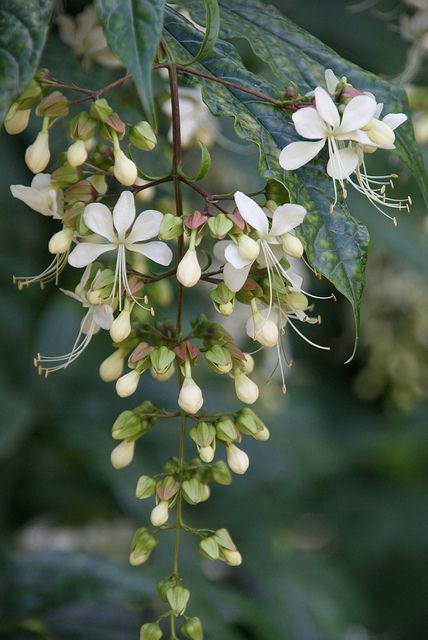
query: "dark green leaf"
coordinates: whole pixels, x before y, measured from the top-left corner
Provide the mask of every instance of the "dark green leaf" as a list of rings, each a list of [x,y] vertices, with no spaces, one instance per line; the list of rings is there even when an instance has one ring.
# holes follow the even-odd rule
[[[285,185],[290,192],[292,201],[300,203],[306,207],[308,214],[301,228],[301,236],[304,241],[308,258],[313,267],[327,278],[352,303],[357,326],[359,321],[359,306],[364,284],[364,276],[369,239],[367,228],[351,216],[345,204],[339,203],[332,214],[328,211],[334,198],[332,182],[326,173],[323,160],[317,160],[301,171],[295,173],[285,172],[280,168],[278,161],[280,150],[298,137],[289,116],[273,104],[235,88],[202,78],[197,78],[202,83],[204,100],[215,115],[234,117],[237,135],[258,145],[260,152],[260,170],[263,177],[276,180]],[[219,39],[213,52],[195,67],[200,72],[230,81],[251,91],[256,91],[275,99],[280,99],[279,91],[266,81],[249,72],[243,65],[234,47]],[[169,12],[166,24],[168,43],[181,60],[186,53],[191,58],[200,45],[201,36],[179,15]]]
[[[0,122],[2,122],[9,106],[13,100],[28,84],[36,70],[45,41],[50,17],[55,0],[0,0]]]
[[[95,0],[95,5],[109,45],[121,60],[132,75],[134,81],[147,118],[154,127],[156,124],[156,118],[153,101],[152,80],[152,66],[161,36],[164,10],[164,0]]]

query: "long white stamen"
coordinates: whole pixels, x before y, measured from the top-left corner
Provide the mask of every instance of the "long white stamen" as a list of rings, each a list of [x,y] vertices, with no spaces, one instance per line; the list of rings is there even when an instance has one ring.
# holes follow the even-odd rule
[[[44,271],[38,275],[34,276],[13,276],[13,283],[17,285],[19,290],[22,290],[24,286],[28,287],[32,284],[38,282],[42,290],[46,284],[53,281],[57,285],[59,281],[59,276],[66,266],[67,264],[68,253],[63,254],[57,254],[52,261]]]

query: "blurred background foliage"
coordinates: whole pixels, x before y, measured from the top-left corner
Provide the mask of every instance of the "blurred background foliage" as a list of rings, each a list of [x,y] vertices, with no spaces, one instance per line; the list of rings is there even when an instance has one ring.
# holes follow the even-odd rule
[[[397,230],[358,197],[351,203],[354,214],[368,225],[372,239],[360,348],[352,365],[343,365],[353,343],[351,310],[344,300],[318,305],[324,323],[311,333],[320,343],[333,345],[332,353],[321,352],[293,339],[287,346],[294,362],[284,400],[275,381],[264,387],[257,410],[271,428],[271,441],[248,446],[251,468],[244,478],[235,477],[232,487],[216,487],[209,502],[192,509],[188,516],[195,524],[229,528],[243,554],[245,563],[238,571],[202,560],[191,540],[183,551],[182,570],[192,594],[190,612],[204,619],[208,640],[422,640],[428,627],[427,591],[428,535],[428,406],[425,398],[428,384],[428,309],[426,213],[411,179],[403,172],[403,188],[416,202],[411,216],[402,214]],[[135,640],[142,622],[152,619],[158,608],[154,590],[157,579],[170,571],[172,546],[167,534],[147,565],[131,569],[126,559],[133,529],[147,523],[149,507],[133,498],[138,475],[153,472],[178,449],[178,433],[176,427],[161,425],[137,446],[137,455],[131,467],[118,472],[110,467],[111,426],[118,413],[129,405],[97,377],[98,364],[111,352],[108,337],[101,334],[74,366],[46,380],[38,378],[31,362],[35,352],[64,353],[72,343],[80,320],[78,307],[51,287],[18,291],[11,284],[12,274],[38,273],[45,264],[52,223],[11,198],[8,185],[31,181],[23,161],[24,150],[33,139],[38,126],[34,121],[31,128],[14,139],[1,132],[2,163],[0,237],[1,246],[0,343],[3,356],[0,374],[0,401],[3,417],[0,432],[0,638],[19,640],[38,636],[50,640]],[[373,12],[352,13],[342,0],[276,0],[285,14],[359,65],[390,78],[402,70],[408,45]],[[217,144],[212,150],[213,168],[205,182],[208,191],[255,190],[260,184],[255,153],[235,139],[233,150]],[[59,79],[96,87],[106,85],[120,73],[96,66],[84,71],[53,29],[43,62]],[[237,406],[227,381],[214,380],[207,370],[197,372],[209,408],[215,407],[220,393],[224,405]],[[160,385],[145,377],[140,397],[171,406],[177,401],[174,384]],[[141,118],[135,96],[125,90],[108,96],[124,118],[134,122]],[[200,291],[190,292],[186,308],[213,313]],[[169,208],[170,191],[159,188],[155,197],[156,206]],[[272,364],[260,354],[259,383],[269,377]],[[78,277],[70,269],[61,285],[74,288]],[[264,74],[246,48],[241,49],[250,67]],[[328,283],[313,280],[311,290],[329,293]],[[222,136],[232,139],[230,122],[222,123]],[[83,4],[70,1],[68,11],[76,13]],[[189,211],[200,202],[188,200]],[[60,129],[55,141],[60,148]],[[156,173],[151,163],[146,171]]]

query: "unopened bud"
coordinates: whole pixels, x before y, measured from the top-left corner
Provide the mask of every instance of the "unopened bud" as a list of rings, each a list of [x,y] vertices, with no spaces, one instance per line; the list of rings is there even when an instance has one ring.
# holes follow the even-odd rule
[[[68,115],[69,107],[69,102],[65,95],[58,91],[54,91],[43,99],[36,108],[36,115],[45,117],[54,118],[66,116]]]
[[[143,624],[140,630],[140,640],[159,640],[162,638],[163,634],[159,624],[157,623],[147,623]]]
[[[246,472],[249,466],[249,457],[243,450],[239,449],[236,445],[232,444],[228,444],[226,450],[227,458],[227,462],[230,468],[234,473],[242,475]]]
[[[290,233],[285,233],[281,238],[283,251],[289,256],[300,259],[303,255],[304,249],[302,242],[295,236]]]
[[[105,98],[100,98],[91,104],[90,111],[90,115],[94,118],[104,123],[107,122],[108,118],[113,114],[113,109],[109,105]]]
[[[134,162],[126,156],[124,152],[118,147],[114,151],[115,164],[114,162],[113,172],[116,179],[125,186],[130,186],[134,184],[137,178],[138,174],[137,168]]]
[[[208,226],[210,230],[212,237],[219,239],[223,239],[229,232],[233,227],[233,223],[224,213],[220,213],[215,216],[210,217],[208,221]]]
[[[260,244],[255,240],[244,234],[241,234],[238,239],[238,250],[240,255],[244,260],[248,260],[253,261],[257,258],[260,252]]]
[[[198,453],[201,460],[206,463],[210,463],[214,459],[215,451],[213,447],[212,446],[209,446],[205,447],[198,447]]]
[[[114,320],[110,328],[110,335],[114,343],[120,343],[128,337],[131,332],[130,312],[124,308]]]
[[[259,342],[262,346],[270,348],[276,346],[279,338],[279,332],[276,323],[266,318],[258,311],[252,313],[247,323],[247,333],[250,337]]]
[[[230,352],[225,348],[217,344],[208,350],[205,354],[205,356],[211,367],[217,372],[222,374],[230,372],[233,366],[232,362],[232,358]]]
[[[68,162],[71,166],[76,167],[82,165],[86,160],[88,155],[87,150],[85,144],[83,140],[77,140],[69,146],[67,150],[67,158]]]
[[[199,545],[199,551],[201,555],[211,560],[217,560],[219,557],[219,546],[213,536],[209,536],[202,539]]]
[[[218,311],[223,315],[228,316],[232,314],[234,309],[234,305],[233,302],[226,302],[228,303],[220,304],[218,306]]]
[[[191,377],[186,377],[180,390],[178,401],[180,408],[187,413],[193,415],[199,411],[203,404],[203,398],[201,389],[194,381]]]
[[[171,366],[161,373],[161,372],[155,370],[155,369],[151,368],[151,373],[152,377],[158,381],[163,382],[165,382],[169,380],[174,376],[175,372],[175,367],[173,363]]]
[[[35,141],[26,149],[25,156],[25,161],[29,169],[36,174],[44,171],[48,164],[50,159],[49,140],[49,135],[47,130],[45,131],[41,130],[38,134]]]
[[[178,237],[182,235],[183,231],[183,223],[181,218],[175,215],[167,213],[163,216],[159,231],[159,238],[162,240],[170,240]]]
[[[105,382],[111,382],[115,380],[121,376],[123,372],[124,364],[124,358],[122,353],[120,349],[115,351],[102,362],[99,369],[99,374],[101,379]]]
[[[187,619],[183,624],[180,629],[184,636],[190,640],[203,640],[203,632],[202,625],[200,619],[196,617],[192,617]]]
[[[309,304],[307,297],[303,293],[296,291],[292,291],[287,294],[285,300],[286,310],[297,311],[302,311],[308,308]]]
[[[243,372],[248,375],[252,373],[254,369],[255,365],[254,358],[248,353],[244,353],[244,360],[240,361],[243,367]]]
[[[235,391],[238,399],[247,404],[253,404],[258,398],[259,394],[259,390],[257,384],[255,383],[242,372],[238,370],[235,374]]]
[[[161,526],[167,522],[169,516],[168,507],[168,501],[160,501],[158,505],[151,511],[150,519],[153,526]]]
[[[131,553],[129,559],[131,565],[136,566],[143,564],[147,560],[151,553],[158,543],[156,536],[143,526],[142,528],[137,529],[133,537],[131,545]]]
[[[234,422],[230,418],[225,418],[216,422],[216,436],[218,439],[228,443],[234,441],[236,441],[239,437],[239,433],[235,426]]]
[[[221,558],[230,566],[238,566],[242,564],[242,558],[241,554],[237,551],[233,551],[225,549],[221,549]]]
[[[150,497],[155,494],[156,486],[156,481],[152,478],[143,474],[138,480],[136,490],[136,497],[139,499],[145,499]]]
[[[182,488],[183,496],[188,503],[193,504],[197,504],[205,500],[205,485],[196,478],[192,478],[189,480],[185,480],[182,484]]]
[[[155,375],[162,375],[168,372],[169,373],[172,365],[175,359],[175,354],[172,350],[167,347],[163,345],[163,346],[153,349],[150,354],[150,359],[151,363],[152,371]]]
[[[156,136],[152,128],[149,123],[145,121],[142,121],[130,128],[129,139],[131,144],[140,149],[148,151],[152,150],[156,146],[157,142]]]
[[[177,279],[184,287],[194,287],[200,279],[201,275],[201,270],[195,249],[189,248],[178,265],[177,270]]]
[[[168,502],[172,498],[176,495],[179,490],[180,486],[173,476],[167,476],[157,483],[156,490],[157,495],[160,500]]]
[[[373,118],[367,126],[367,132],[370,138],[376,145],[383,146],[383,145],[390,146],[394,144],[395,138],[395,134],[391,127],[384,122],[378,119]]]
[[[74,230],[69,227],[65,227],[60,231],[54,234],[50,239],[48,245],[48,249],[51,254],[62,254],[66,253],[69,249],[71,245],[73,238],[74,234]]]
[[[213,481],[221,485],[225,486],[230,485],[232,481],[232,477],[230,472],[227,466],[224,461],[220,460],[211,467],[211,473]]]
[[[136,390],[138,386],[140,375],[138,371],[132,370],[118,379],[116,383],[116,391],[119,396],[123,398],[132,395]]]
[[[111,462],[112,466],[116,469],[120,469],[126,467],[132,462],[134,454],[135,446],[135,441],[124,440],[114,448],[111,454]]]
[[[13,135],[18,134],[22,132],[27,128],[31,111],[31,109],[27,109],[23,110],[18,109],[15,102],[10,108],[5,118],[4,123],[5,128],[8,134]]]
[[[167,590],[166,596],[169,604],[175,616],[180,616],[184,614],[188,601],[190,597],[190,592],[186,589],[178,585]]]

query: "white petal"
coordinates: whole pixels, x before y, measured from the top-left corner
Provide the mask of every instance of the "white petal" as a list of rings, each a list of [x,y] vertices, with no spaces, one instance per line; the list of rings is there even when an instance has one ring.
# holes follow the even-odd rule
[[[384,122],[393,130],[395,129],[407,120],[407,115],[403,113],[389,113],[391,114],[387,114],[383,119],[383,123]]]
[[[87,227],[94,232],[112,242],[115,242],[115,234],[112,219],[112,215],[107,206],[101,203],[91,203],[86,206],[83,215],[84,221]]]
[[[359,157],[354,148],[347,148],[346,149],[336,150],[330,155],[330,159],[327,165],[327,173],[334,179],[342,180],[349,177],[356,169],[359,163]]]
[[[47,196],[37,189],[33,187],[29,187],[22,185],[11,185],[10,188],[13,197],[22,201],[29,207],[45,216],[49,216],[53,215],[53,212],[49,206],[49,200]]]
[[[339,129],[342,132],[352,131],[365,126],[374,116],[376,109],[376,102],[372,97],[365,95],[358,95],[350,100],[350,101],[345,108]]]
[[[236,269],[229,263],[227,263],[224,268],[223,273],[224,282],[231,291],[236,292],[240,290],[244,284],[248,276],[249,270],[250,272],[251,265],[247,265],[241,269]]]
[[[113,217],[114,227],[116,228],[119,238],[123,239],[127,231],[135,219],[136,210],[135,212],[135,203],[133,194],[129,191],[123,191],[120,196],[113,210]]]
[[[262,208],[253,200],[242,192],[236,191],[234,195],[236,205],[243,219],[263,236],[267,235],[268,231],[268,219]]]
[[[34,175],[34,176],[31,182],[31,187],[32,187],[39,190],[49,187],[51,184],[51,175],[46,173],[41,173]]]
[[[128,243],[140,242],[156,237],[159,231],[163,216],[159,211],[153,210],[148,210],[139,214],[134,223],[131,231],[126,239],[127,244]]]
[[[375,118],[379,118],[383,109],[384,105],[384,103],[378,103],[376,107],[376,110],[374,116]],[[375,96],[372,94],[367,92],[367,95],[371,95],[375,100]]]
[[[116,249],[116,246],[112,244],[99,244],[82,242],[76,245],[76,246],[71,252],[68,258],[68,261],[71,266],[79,268],[84,267],[95,261],[102,254]]]
[[[271,226],[270,236],[279,236],[285,234],[299,225],[300,225],[307,213],[306,209],[300,205],[287,203],[278,207],[273,214],[272,227]]]
[[[327,135],[327,127],[315,108],[311,107],[306,107],[298,110],[292,117],[296,131],[303,137],[309,139],[316,139],[325,138]]]
[[[93,311],[93,316],[95,321],[99,327],[106,330],[110,329],[114,319],[113,311],[110,305],[106,304],[97,305],[92,307]]]
[[[232,243],[228,240],[221,240],[214,245],[214,255],[219,262],[223,263],[226,261],[225,254],[226,247],[230,245]]]
[[[323,120],[329,124],[334,128],[338,127],[340,123],[340,118],[337,107],[333,101],[328,93],[321,87],[317,87],[314,92],[315,96],[315,100],[316,108],[320,116]]]
[[[339,83],[339,79],[337,77],[331,69],[327,69],[325,72],[325,80],[328,92],[332,95],[334,93],[338,83]]]
[[[318,154],[325,144],[325,139],[319,141],[311,142],[302,141],[294,142],[286,146],[281,152],[279,158],[279,163],[282,168],[286,170],[295,170],[308,163]]]
[[[249,260],[242,257],[239,252],[238,247],[234,243],[230,243],[225,250],[225,258],[235,269],[240,269],[248,265],[252,264],[253,260]]]
[[[300,291],[303,283],[303,278],[300,274],[293,272],[289,269],[286,273],[289,281],[292,285],[291,290],[296,291]]]
[[[167,266],[172,262],[173,254],[170,248],[166,243],[159,241],[155,241],[142,244],[133,244],[126,247],[131,251],[139,253],[147,257],[153,261],[164,266]]]

